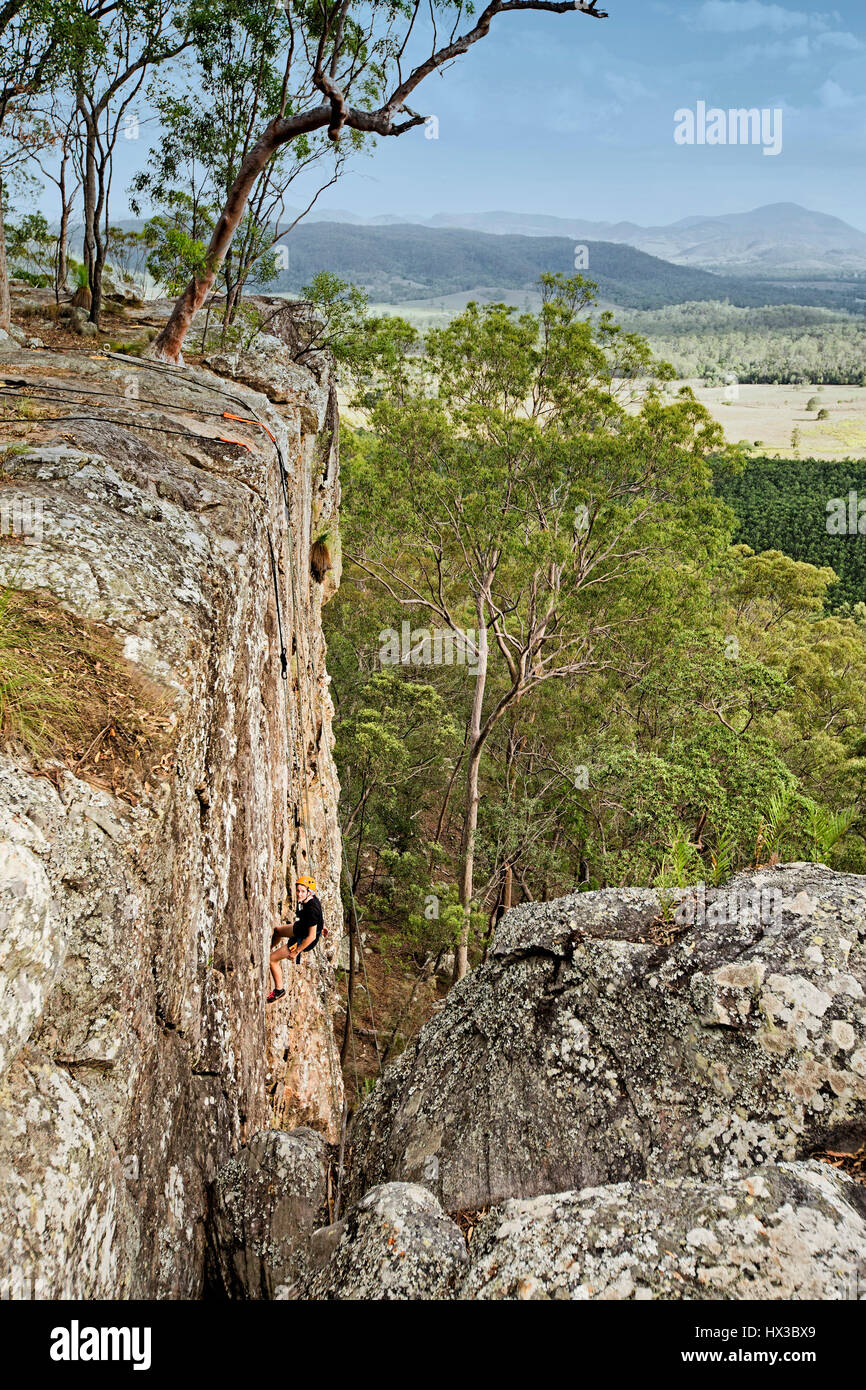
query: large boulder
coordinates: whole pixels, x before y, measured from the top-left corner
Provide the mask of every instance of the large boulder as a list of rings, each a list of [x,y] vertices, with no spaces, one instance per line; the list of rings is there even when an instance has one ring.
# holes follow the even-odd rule
[[[315,1276],[307,1292],[308,1298],[350,1300],[438,1300],[452,1298],[468,1267],[467,1245],[457,1225],[444,1214],[438,1202],[425,1188],[415,1184],[393,1183],[374,1188],[363,1197],[334,1234],[340,1236],[330,1259]]]
[[[313,1233],[307,1275],[289,1296],[318,1300],[674,1300],[845,1300],[866,1297],[866,1188],[819,1161],[774,1164],[728,1180],[689,1177],[642,1180],[509,1201],[478,1219],[469,1243],[425,1186],[395,1182],[372,1188],[339,1224]]]
[[[463,980],[362,1106],[353,1131],[352,1199],[381,1182],[419,1182],[435,1193],[447,1211],[482,1208],[505,1199],[671,1175],[722,1177],[775,1161],[798,1159],[825,1145],[856,1144],[866,1135],[866,879],[813,865],[795,864],[737,877],[721,894],[686,893],[674,919],[651,890],[606,890],[513,909],[501,922],[488,963]]]
[[[304,1252],[327,1198],[327,1163],[324,1139],[312,1130],[303,1128],[290,1132],[273,1130],[260,1132],[221,1168],[214,1185],[209,1233],[212,1261],[212,1281],[216,1292],[233,1299],[269,1299],[296,1284],[304,1267]]]
[[[485,1217],[473,1236],[471,1268],[459,1296],[476,1299],[676,1299],[836,1300],[866,1297],[866,1189],[820,1162],[768,1165],[747,1176],[725,1182],[689,1178],[640,1181],[509,1202]]]

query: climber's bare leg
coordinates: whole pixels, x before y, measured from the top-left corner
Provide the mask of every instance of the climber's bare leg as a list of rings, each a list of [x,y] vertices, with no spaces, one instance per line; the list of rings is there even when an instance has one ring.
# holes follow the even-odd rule
[[[282,968],[280,962],[289,957],[289,947],[282,945],[271,951],[270,956],[270,972],[274,982],[275,989],[279,990],[283,989]]]

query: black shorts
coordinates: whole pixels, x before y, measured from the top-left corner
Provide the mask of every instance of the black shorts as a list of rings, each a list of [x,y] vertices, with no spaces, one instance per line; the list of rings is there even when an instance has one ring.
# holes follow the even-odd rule
[[[306,935],[306,931],[302,931],[300,935],[293,934],[289,941],[292,946],[298,946]],[[300,955],[313,949],[318,943],[318,936],[311,943],[296,955],[294,963],[298,963]]]

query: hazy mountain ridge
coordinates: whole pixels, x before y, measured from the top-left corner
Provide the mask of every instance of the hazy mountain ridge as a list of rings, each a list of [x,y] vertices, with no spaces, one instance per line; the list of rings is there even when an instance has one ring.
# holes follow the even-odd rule
[[[497,291],[533,290],[543,272],[575,273],[575,241],[570,238],[487,233],[462,229],[425,227],[415,224],[364,226],[349,223],[308,221],[299,225],[286,240],[290,264],[270,289],[291,293],[308,284],[316,273],[325,269],[365,288],[374,300],[397,303],[495,287]],[[695,301],[728,301],[741,307],[794,303],[863,311],[866,303],[854,284],[835,292],[828,287],[777,285],[752,278],[717,275],[692,266],[677,265],[622,243],[589,240],[582,243],[588,250],[588,264],[577,267],[598,285],[602,299],[626,308],[648,309]]]
[[[457,229],[501,236],[556,237],[623,243],[670,262],[709,271],[733,271],[741,275],[810,273],[821,274],[866,272],[866,234],[834,216],[810,210],[793,203],[778,203],[739,213],[710,216],[693,215],[666,226],[645,226],[629,221],[611,222],[499,211],[480,213],[439,213],[428,219],[413,219],[386,214],[367,219],[345,211],[317,211],[308,220],[368,227],[383,227],[408,224],[436,229]]]

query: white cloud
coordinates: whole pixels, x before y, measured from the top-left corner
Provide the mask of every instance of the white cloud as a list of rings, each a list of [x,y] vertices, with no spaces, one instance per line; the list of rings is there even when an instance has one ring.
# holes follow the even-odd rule
[[[821,105],[828,110],[850,109],[862,104],[862,98],[846,91],[838,82],[828,79],[820,88],[818,94]]]
[[[831,16],[821,16],[802,11],[788,9],[779,4],[764,3],[760,0],[705,0],[702,4],[687,17],[687,22],[694,27],[712,32],[736,34],[765,29],[778,33],[799,29],[825,29]]]
[[[766,64],[777,63],[806,64],[824,54],[860,51],[863,46],[861,41],[851,33],[841,31],[812,34],[799,34],[791,38],[761,43],[748,44],[740,51],[743,64],[758,62]]]

